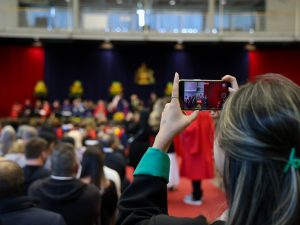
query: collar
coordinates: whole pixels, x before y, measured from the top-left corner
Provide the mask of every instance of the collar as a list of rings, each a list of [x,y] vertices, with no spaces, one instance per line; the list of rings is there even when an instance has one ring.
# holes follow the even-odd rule
[[[113,149],[109,147],[103,147],[103,152],[106,153],[112,153],[113,151]]]
[[[51,175],[51,179],[58,180],[72,180],[76,178],[73,177],[67,177],[59,176]]]

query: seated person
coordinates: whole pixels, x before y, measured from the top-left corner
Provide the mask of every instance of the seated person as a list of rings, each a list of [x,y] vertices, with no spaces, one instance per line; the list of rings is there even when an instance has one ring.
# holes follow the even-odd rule
[[[104,165],[103,160],[103,154],[101,151],[100,147],[95,146],[87,147],[87,148],[83,155],[83,158],[81,163],[82,167],[81,174],[81,180],[86,183],[93,184],[98,188],[102,195],[101,216],[101,225],[107,225],[114,224],[115,220],[115,216],[118,199],[118,195],[117,192],[116,187],[113,181],[106,178],[103,169]]]
[[[105,153],[104,162],[105,166],[106,166],[117,171],[120,177],[121,181],[121,190],[123,190],[127,186],[129,182],[126,177],[126,159],[124,155],[118,148],[118,141],[116,135],[112,133],[107,133],[109,134],[104,134],[100,137],[100,141],[103,147],[103,152]]]
[[[61,215],[56,213],[37,208],[35,206],[35,201],[31,198],[26,196],[22,196],[23,191],[24,179],[23,173],[21,168],[15,163],[11,161],[0,160],[0,225],[10,225],[14,224],[19,225],[66,225]]]
[[[25,181],[24,184],[24,193],[27,194],[30,186],[34,181],[45,178],[50,176],[50,171],[44,168],[44,165],[47,160],[48,156],[47,151],[47,143],[44,139],[36,137],[28,141],[26,145],[25,146],[25,150],[26,164],[24,168],[23,169]]]
[[[216,221],[212,224],[243,225],[259,225],[263,224],[274,225],[299,225],[300,217],[299,197],[300,193],[300,160],[299,156],[300,146],[300,87],[288,79],[279,75],[272,74],[260,77],[256,82],[246,84],[238,90],[235,78],[227,75],[222,79],[232,83],[233,91],[227,100],[221,113],[216,129],[214,150],[216,166],[223,176],[228,205],[228,214],[224,216],[225,221]],[[134,173],[134,180],[130,187],[123,193],[119,202],[119,209],[120,215],[116,225],[132,225],[141,224],[145,225],[164,224],[177,225],[181,224],[198,225],[207,225],[208,223],[205,217],[201,216],[194,218],[176,218],[167,215],[167,184],[169,172],[169,159],[166,153],[173,137],[196,119],[198,112],[196,111],[187,116],[182,113],[178,99],[178,87],[179,77],[176,73],[173,85],[172,98],[171,102],[166,105],[163,112],[159,131],[156,137],[152,148],[148,149]]]
[[[29,195],[36,197],[40,200],[39,206],[44,209],[47,209],[61,214],[64,218],[67,225],[90,225],[99,224],[101,200],[100,192],[94,185],[86,184],[76,178],[77,171],[79,166],[75,154],[74,148],[72,145],[65,143],[61,143],[56,146],[51,158],[51,165],[52,169],[50,178],[37,181],[30,186]]]

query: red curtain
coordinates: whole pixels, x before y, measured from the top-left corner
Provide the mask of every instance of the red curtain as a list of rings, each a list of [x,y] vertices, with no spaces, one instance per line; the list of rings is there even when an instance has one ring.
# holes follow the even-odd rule
[[[266,73],[278,73],[283,75],[289,78],[295,82],[300,86],[300,50],[258,50],[254,51],[249,51],[249,78],[251,79],[255,78],[255,76]]]
[[[40,48],[13,46],[0,46],[0,80],[1,84],[0,93],[0,116],[8,116],[10,112],[12,104],[17,101],[23,104],[25,99],[33,99],[33,93],[34,87],[37,81],[44,79],[44,49]]]

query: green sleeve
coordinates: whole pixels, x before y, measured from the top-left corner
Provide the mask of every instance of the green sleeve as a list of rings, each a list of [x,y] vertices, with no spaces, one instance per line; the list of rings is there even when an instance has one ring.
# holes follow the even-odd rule
[[[169,179],[170,161],[170,160],[167,153],[165,153],[160,150],[155,148],[149,147],[139,163],[135,171],[134,170],[134,175],[149,175],[164,178],[168,183]]]

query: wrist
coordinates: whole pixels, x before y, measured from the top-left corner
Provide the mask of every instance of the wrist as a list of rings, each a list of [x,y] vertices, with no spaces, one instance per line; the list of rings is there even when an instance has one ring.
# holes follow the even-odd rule
[[[159,131],[155,138],[154,142],[152,147],[158,149],[159,149],[164,152],[167,152],[171,142],[171,140],[167,140],[169,139]]]

